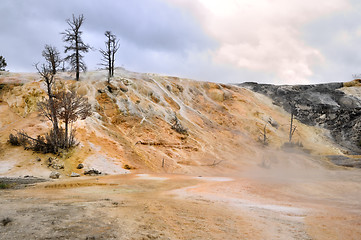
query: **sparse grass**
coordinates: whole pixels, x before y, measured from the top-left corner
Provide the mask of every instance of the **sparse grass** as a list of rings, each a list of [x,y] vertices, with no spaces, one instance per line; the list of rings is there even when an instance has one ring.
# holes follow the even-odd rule
[[[0,184],[0,189],[8,189],[12,187],[11,184],[1,183]]]
[[[5,226],[10,223],[13,222],[11,221],[13,220],[8,217],[5,218],[1,221],[3,226]]]

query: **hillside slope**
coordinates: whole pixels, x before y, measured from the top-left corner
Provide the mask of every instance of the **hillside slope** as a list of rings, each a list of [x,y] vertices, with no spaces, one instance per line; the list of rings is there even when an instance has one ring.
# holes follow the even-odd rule
[[[352,161],[352,156],[345,155],[349,151],[333,140],[331,130],[324,129],[320,125],[308,126],[294,119],[294,124],[297,128],[292,140],[297,147],[282,147],[288,141],[290,114],[274,104],[272,99],[262,94],[237,86],[203,82],[151,74],[134,73],[118,68],[111,86],[106,85],[106,71],[89,72],[81,76],[81,81],[75,82],[69,73],[61,73],[58,77],[58,87],[76,90],[78,94],[86,96],[92,106],[92,116],[83,121],[76,121],[78,146],[58,155],[34,153],[21,147],[11,146],[7,141],[9,134],[17,130],[24,130],[32,137],[48,132],[51,124],[37,114],[37,102],[45,97],[44,86],[37,74],[24,74],[8,73],[0,76],[0,183],[3,188],[15,186],[5,184],[12,181],[38,183],[18,190],[0,189],[0,219],[4,225],[0,227],[0,235],[7,239],[257,239],[359,239],[361,232],[361,169],[336,166],[326,156],[331,155],[337,159],[343,157],[345,162]],[[111,175],[105,176],[83,176],[84,170],[76,168],[79,163],[84,163],[85,170],[93,168]],[[54,165],[48,167],[47,160],[50,156],[57,164],[64,165],[64,169],[54,169]],[[61,173],[60,179],[53,180],[48,178],[53,170]],[[264,129],[267,135],[268,147],[262,144]],[[348,94],[355,95],[359,93],[356,87],[348,90]],[[82,177],[72,178],[68,176],[75,171]],[[44,179],[26,177],[26,175],[40,176]],[[11,175],[20,178],[3,178]]]
[[[75,124],[79,145],[71,151],[58,157],[64,164],[63,174],[67,175],[74,171],[83,172],[74,168],[81,162],[89,169],[94,168],[109,174],[130,172],[123,167],[127,165],[132,169],[141,169],[154,172],[189,173],[207,172],[214,174],[225,172],[234,172],[249,166],[260,164],[264,159],[264,150],[269,149],[279,149],[288,139],[290,115],[282,109],[274,105],[269,98],[241,87],[236,86],[196,81],[152,74],[144,74],[131,72],[118,68],[109,87],[106,83],[106,71],[87,72],[79,82],[74,81],[69,73],[60,73],[57,77],[57,88],[75,89],[79,94],[87,97],[92,106],[93,112],[92,116],[84,121],[79,121]],[[34,137],[47,132],[50,126],[46,119],[38,116],[37,102],[45,97],[44,86],[37,74],[25,74],[8,73],[0,76],[2,87],[0,98],[0,130],[1,154],[0,159],[2,163],[0,174],[7,175],[47,175],[51,169],[46,168],[45,160],[51,155],[45,156],[11,146],[7,143],[8,135],[16,130],[24,130]],[[297,129],[293,141],[302,143],[306,150],[317,156],[341,154],[341,150],[333,144],[328,136],[328,131],[318,127],[311,127],[296,121]],[[179,133],[173,129],[175,118],[188,133]],[[265,149],[261,142],[265,125],[269,146]],[[34,161],[37,157],[42,158],[40,162]],[[216,167],[211,165],[220,162]]]
[[[355,79],[354,81],[343,83],[334,83],[311,85],[283,85],[277,86],[268,84],[244,83],[240,85],[253,91],[261,93],[272,98],[273,102],[287,110],[289,112],[293,111],[295,117],[305,124],[323,127],[329,130],[333,138],[338,144],[346,149],[352,154],[360,154],[361,150],[360,146],[361,141],[360,137],[361,133],[361,110],[360,85],[361,79]]]

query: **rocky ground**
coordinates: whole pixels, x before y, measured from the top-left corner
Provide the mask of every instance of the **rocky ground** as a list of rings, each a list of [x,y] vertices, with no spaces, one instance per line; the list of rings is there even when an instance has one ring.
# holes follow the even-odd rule
[[[309,125],[323,127],[329,130],[331,135],[337,144],[347,149],[350,154],[361,154],[361,100],[358,90],[361,80],[357,79],[347,83],[333,83],[313,85],[281,85],[279,86],[267,84],[247,83],[239,84],[254,91],[261,93],[272,98],[274,103],[282,107],[290,113],[293,112],[295,117],[302,122]],[[361,164],[361,160],[359,158],[358,165]]]

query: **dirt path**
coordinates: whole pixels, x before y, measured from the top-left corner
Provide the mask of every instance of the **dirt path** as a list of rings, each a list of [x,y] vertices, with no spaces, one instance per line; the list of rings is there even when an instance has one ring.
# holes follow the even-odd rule
[[[79,178],[42,183],[25,189],[0,191],[0,220],[8,218],[12,221],[0,227],[0,239],[358,239],[361,234],[361,206],[358,201],[352,199],[346,203],[347,197],[342,198],[342,190],[338,195],[333,193],[333,199],[327,199],[327,183],[324,183],[324,198],[307,195],[310,188],[315,194],[315,185],[300,191],[301,186],[292,187],[288,184],[265,183],[258,179],[210,177],[196,177],[177,175],[160,175],[132,174],[128,175]],[[348,192],[348,187],[344,181],[344,193]],[[353,182],[355,188],[360,186]]]

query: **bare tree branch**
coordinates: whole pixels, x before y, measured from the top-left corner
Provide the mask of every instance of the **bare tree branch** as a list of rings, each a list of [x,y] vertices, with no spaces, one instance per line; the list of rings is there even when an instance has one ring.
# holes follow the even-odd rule
[[[91,106],[88,102],[86,98],[77,95],[75,91],[67,92],[64,90],[56,94],[57,104],[57,112],[59,119],[63,121],[65,125],[65,137],[64,141],[66,145],[65,148],[69,147],[69,140],[71,140],[69,137],[69,124],[70,124],[78,120],[79,118],[83,120],[91,115]]]
[[[72,68],[76,73],[76,80],[79,81],[79,74],[80,70],[86,71],[86,66],[83,60],[82,52],[88,52],[91,47],[83,42],[81,37],[82,31],[80,31],[80,27],[81,27],[85,19],[82,14],[77,17],[75,17],[73,13],[72,20],[68,19],[66,21],[70,28],[61,33],[63,36],[63,41],[70,45],[66,46],[65,47],[64,53],[73,52],[73,53],[67,56],[64,60],[69,62]]]
[[[111,33],[111,31],[106,31],[104,35],[105,35],[107,39],[105,42],[105,46],[106,46],[105,50],[101,49],[99,51],[102,55],[102,60],[101,58],[102,63],[99,65],[105,66],[108,71],[108,83],[110,83],[110,79],[114,76],[114,71],[115,55],[119,48],[119,41],[114,34]]]
[[[42,55],[48,63],[51,68],[53,76],[54,75],[55,75],[62,61],[62,60],[60,57],[60,53],[56,48],[56,47],[48,45],[45,45],[45,49],[43,50]]]

